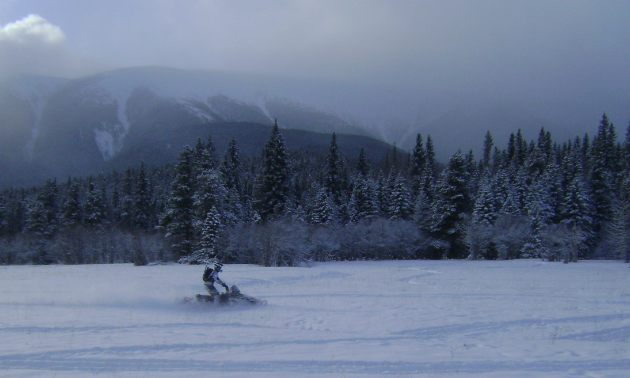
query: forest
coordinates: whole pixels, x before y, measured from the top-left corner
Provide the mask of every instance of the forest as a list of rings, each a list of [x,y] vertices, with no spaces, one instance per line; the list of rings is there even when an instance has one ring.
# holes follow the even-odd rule
[[[315,261],[395,259],[542,259],[567,263],[585,259],[630,259],[630,125],[621,144],[614,126],[604,113],[595,133],[563,142],[553,141],[550,131],[541,130],[537,140],[526,141],[519,131],[512,133],[505,148],[496,146],[490,133],[486,134],[481,158],[457,151],[445,164],[436,161],[432,139],[418,134],[412,152],[400,151],[395,147],[379,161],[369,161],[362,150],[359,156],[342,156],[333,132],[328,153],[317,154],[306,151],[288,151],[277,122],[260,156],[241,156],[235,138],[220,157],[210,137],[182,149],[177,163],[155,166],[143,163],[123,171],[87,177],[70,177],[60,183],[55,177],[34,188],[10,188],[0,193],[0,264],[71,264],[176,262],[201,265],[217,258],[226,263],[248,263],[266,266],[297,266]]]

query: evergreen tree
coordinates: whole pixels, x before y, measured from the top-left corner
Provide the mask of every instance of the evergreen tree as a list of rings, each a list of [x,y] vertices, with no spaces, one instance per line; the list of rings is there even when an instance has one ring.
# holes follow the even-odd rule
[[[67,187],[67,192],[61,210],[61,224],[66,228],[73,228],[82,223],[82,212],[80,200],[80,185],[78,181],[69,179]]]
[[[0,194],[0,237],[4,236],[8,231],[7,213],[6,200],[2,194]]]
[[[413,220],[418,226],[420,230],[424,233],[428,234],[431,232],[433,203],[429,199],[424,191],[420,191],[416,197],[414,205],[414,215]]]
[[[465,210],[469,205],[469,194],[467,190],[465,163],[464,157],[459,152],[451,157],[446,167],[442,173],[436,189],[436,199],[433,208],[433,220],[431,229],[431,233],[433,237],[442,242],[434,246],[433,256],[439,258],[443,256],[450,259],[459,258],[464,258],[468,255],[464,241],[466,216]]]
[[[492,185],[492,179],[487,174],[481,183],[479,193],[476,199],[472,216],[474,222],[487,225],[493,225],[497,218],[498,218],[497,201]]]
[[[394,182],[393,187],[390,193],[389,204],[389,209],[388,213],[391,220],[399,219],[406,220],[411,220],[413,216],[413,207],[410,194],[405,181],[401,174],[398,174]]]
[[[430,135],[428,135],[427,138],[425,152],[426,150],[426,164],[425,173],[427,180],[431,180],[435,179],[436,164],[434,147],[433,144],[432,139]],[[426,190],[426,184],[425,187]]]
[[[310,224],[329,224],[333,222],[334,218],[334,206],[325,188],[318,188],[313,202],[313,207],[310,216]]]
[[[596,215],[595,222],[595,231],[600,232],[603,223],[611,219],[612,212],[613,190],[613,183],[614,175],[611,169],[613,159],[612,156],[611,136],[609,134],[611,131],[611,126],[605,113],[598,127],[598,133],[596,138],[593,142],[590,174],[589,181],[592,193],[592,200],[595,210]]]
[[[483,151],[482,166],[484,170],[489,171],[491,167],[491,155],[493,147],[493,139],[491,135],[489,130],[488,130],[485,137]]]
[[[217,245],[221,235],[224,226],[221,220],[221,216],[215,207],[212,207],[205,216],[200,228],[201,232],[200,233],[199,248],[191,254],[180,258],[178,262],[188,264],[210,264],[215,260],[217,253]]]
[[[242,164],[239,155],[239,151],[236,144],[236,140],[233,138],[230,142],[227,148],[219,170],[225,186],[229,190],[234,189],[237,193],[241,193],[242,189],[241,179],[242,171]]]
[[[285,146],[284,138],[280,132],[276,121],[273,127],[272,133],[264,149],[262,166],[255,191],[255,198],[252,207],[259,215],[262,221],[267,220],[275,216],[281,216],[284,212],[289,198],[291,187],[291,174],[289,164],[289,158]]]
[[[336,134],[333,133],[326,165],[326,171],[324,181],[324,186],[326,189],[328,194],[333,200],[337,206],[341,205],[343,193],[345,187],[343,173],[343,161],[339,151],[336,139]]]
[[[626,133],[625,139],[623,145],[621,160],[621,163],[622,167],[626,172],[630,171],[630,122],[629,124]]]
[[[103,195],[101,191],[97,189],[91,179],[89,179],[88,190],[86,196],[85,202],[83,208],[84,219],[84,223],[91,226],[95,226],[101,224],[105,218],[105,205],[103,201]]]
[[[204,171],[210,169],[215,169],[215,170],[219,168],[219,160],[216,152],[216,148],[212,140],[211,136],[209,136],[205,144],[201,139],[198,139],[197,143],[194,149],[194,155],[193,162],[196,170],[198,170],[194,173],[198,176],[200,171]]]
[[[543,155],[545,160],[546,165],[551,157],[552,149],[552,144],[551,133],[545,131],[543,126],[539,134],[537,147]]]
[[[171,247],[174,253],[178,258],[189,255],[193,250],[195,243],[194,236],[195,232],[194,223],[195,219],[194,196],[194,186],[195,182],[193,160],[193,151],[190,147],[186,146],[180,154],[179,160],[175,170],[175,175],[171,187],[171,193],[169,197],[166,212],[161,220],[161,225],[166,228],[166,236],[173,240]]]
[[[141,163],[136,180],[134,193],[133,220],[133,227],[143,230],[148,230],[151,225],[150,218],[151,220],[151,204],[152,206],[150,183],[149,183],[144,162]]]
[[[361,177],[358,177],[354,184],[352,194],[350,200],[350,221],[356,223],[363,219],[368,219],[373,218],[378,215],[379,211],[374,195],[375,190],[371,182]]]
[[[131,230],[134,225],[135,204],[134,197],[133,171],[129,166],[125,172],[125,177],[123,180],[120,203],[120,211],[118,217],[118,223],[123,230]]]
[[[630,263],[630,168],[626,168],[621,181],[618,187],[618,195],[614,203],[614,209],[608,236],[609,242],[613,248],[614,254],[613,258],[621,258]]]
[[[416,143],[411,155],[411,159],[409,173],[412,177],[416,177],[420,176],[424,168],[426,161],[426,152],[424,148],[423,141],[421,134],[417,134]]]
[[[58,199],[59,195],[56,180],[52,179],[47,181],[37,195],[34,201],[29,207],[26,231],[42,236],[47,239],[51,239],[56,233],[58,229],[58,216],[59,210]]]
[[[225,202],[226,194],[226,190],[221,180],[219,173],[212,168],[208,168],[200,173],[196,178],[196,190],[194,194],[194,205],[198,223],[204,222],[206,215],[210,212],[213,207],[221,211],[223,203]]]
[[[360,151],[360,152],[357,163],[357,171],[360,176],[361,177],[365,179],[368,177],[369,173],[370,170],[369,165],[365,156],[364,148],[362,147]]]
[[[527,198],[527,213],[529,220],[532,233],[531,234],[532,240],[524,246],[521,257],[528,258],[539,258],[548,255],[547,247],[542,240],[542,236],[546,228],[551,222],[554,216],[553,208],[549,203],[549,194],[546,186],[543,180],[537,180],[529,192]]]
[[[573,247],[578,249],[577,251],[579,258],[586,258],[591,245],[594,241],[594,209],[591,203],[588,191],[581,175],[577,175],[572,178],[567,187],[561,206],[561,223],[567,226],[571,232],[580,240],[575,240]]]

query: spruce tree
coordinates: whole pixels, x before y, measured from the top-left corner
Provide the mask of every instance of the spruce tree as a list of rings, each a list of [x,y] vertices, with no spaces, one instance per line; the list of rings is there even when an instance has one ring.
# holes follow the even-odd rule
[[[542,240],[543,234],[555,215],[552,207],[549,203],[549,193],[543,180],[537,180],[532,187],[527,196],[527,212],[531,229],[531,241],[525,245],[521,253],[521,257],[528,258],[538,258],[548,256],[548,247]]]
[[[120,202],[120,208],[118,218],[119,226],[124,230],[129,231],[133,229],[134,223],[135,206],[134,195],[134,184],[133,171],[129,166],[125,172],[125,178],[123,179]]]
[[[133,210],[133,226],[138,229],[145,230],[149,230],[151,223],[151,190],[144,162],[141,163],[136,179],[135,188],[133,197],[134,201]]]
[[[498,216],[496,193],[492,186],[492,180],[489,175],[486,175],[480,185],[479,193],[476,199],[472,216],[474,222],[490,226],[494,224]]]
[[[611,126],[605,113],[599,125],[597,137],[593,141],[589,182],[592,193],[592,200],[595,210],[596,215],[595,224],[595,229],[598,233],[601,230],[603,223],[611,219],[612,213],[613,191],[613,186],[614,174],[611,168],[613,164],[611,138],[610,134],[611,130]]]
[[[421,134],[417,134],[416,143],[411,155],[410,158],[409,174],[412,181],[412,188],[414,195],[418,194],[422,187],[422,177],[426,164],[427,158],[427,154],[424,147],[422,138]]]
[[[242,164],[239,155],[239,151],[235,140],[233,137],[227,148],[220,166],[219,170],[225,186],[228,191],[234,189],[237,193],[241,193],[242,189],[241,179],[242,171]]]
[[[489,130],[488,130],[485,137],[484,142],[482,162],[482,166],[485,171],[489,171],[491,168],[491,155],[493,147],[493,139]]]
[[[59,196],[58,189],[55,179],[49,179],[46,183],[40,190],[33,203],[31,203],[28,210],[26,231],[42,236],[47,239],[51,239],[56,233],[58,229],[59,203],[58,205]]]
[[[374,185],[372,182],[361,177],[358,177],[354,184],[352,194],[350,200],[350,221],[356,223],[364,219],[371,219],[378,215],[379,211],[378,206],[374,197],[375,193]]]
[[[365,156],[364,148],[362,147],[360,151],[360,152],[357,163],[357,171],[360,177],[364,178],[365,179],[368,177],[370,169],[369,165]]]
[[[78,181],[69,179],[67,190],[61,209],[61,223],[64,228],[70,229],[82,224],[82,212],[80,200],[80,185]]]
[[[83,208],[84,219],[84,223],[91,226],[96,226],[101,224],[105,218],[105,205],[103,201],[103,195],[101,191],[96,188],[92,180],[93,179],[88,179],[88,189]]]
[[[467,257],[467,250],[464,242],[466,214],[465,209],[469,207],[469,194],[467,190],[465,163],[464,157],[458,152],[450,158],[446,167],[442,173],[436,189],[436,199],[433,208],[433,220],[431,230],[432,236],[442,242],[434,246],[433,257],[438,258],[460,259]]]
[[[336,133],[333,133],[328,156],[327,156],[325,177],[324,178],[324,186],[326,189],[328,194],[333,200],[337,206],[341,205],[344,189],[345,189],[343,173],[343,161],[339,151],[336,139]]]
[[[576,248],[577,256],[581,258],[586,258],[590,249],[594,242],[594,227],[595,215],[593,206],[592,206],[588,190],[581,175],[575,175],[568,184],[561,206],[561,223],[567,226],[573,235],[572,248]]]
[[[313,207],[310,216],[310,223],[318,225],[329,224],[333,222],[334,218],[334,205],[331,200],[325,188],[318,188],[316,191],[315,197],[313,201]]]
[[[404,220],[411,220],[414,212],[411,196],[407,187],[405,179],[401,174],[397,174],[397,175],[390,193],[389,204],[389,209],[388,213],[391,220],[401,219]]]
[[[425,165],[426,159],[426,152],[424,148],[423,140],[421,134],[417,134],[416,143],[412,152],[409,172],[411,176],[420,176]]]
[[[3,237],[7,232],[8,234],[8,224],[7,220],[8,216],[7,211],[6,201],[5,197],[1,194],[0,195],[0,237]]]
[[[222,233],[224,225],[221,219],[221,216],[215,207],[212,207],[207,213],[202,222],[200,228],[199,248],[195,250],[192,254],[183,257],[178,260],[179,263],[188,264],[211,264],[217,256],[217,245]]]
[[[264,221],[283,214],[290,196],[291,184],[291,173],[289,163],[289,157],[285,145],[284,139],[280,131],[276,120],[273,127],[271,136],[268,140],[264,149],[262,166],[254,193],[255,198],[252,207],[258,214],[263,222]]]
[[[194,187],[195,183],[193,159],[193,150],[186,145],[180,154],[179,161],[175,168],[175,176],[172,183],[166,211],[161,220],[161,224],[166,230],[166,236],[172,240],[171,248],[176,257],[180,258],[188,255],[193,252],[195,244],[195,232],[194,223],[195,219],[194,196]]]

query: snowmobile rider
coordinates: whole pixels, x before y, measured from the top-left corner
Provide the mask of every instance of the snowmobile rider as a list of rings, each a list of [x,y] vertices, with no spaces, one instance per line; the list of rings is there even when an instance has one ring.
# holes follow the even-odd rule
[[[216,282],[223,286],[226,290],[226,294],[229,293],[229,289],[228,285],[221,280],[218,276],[218,274],[222,269],[222,264],[219,262],[215,262],[212,269],[208,266],[206,266],[204,271],[203,276],[204,285],[208,293],[213,296],[219,294],[218,290],[214,287],[214,283]]]

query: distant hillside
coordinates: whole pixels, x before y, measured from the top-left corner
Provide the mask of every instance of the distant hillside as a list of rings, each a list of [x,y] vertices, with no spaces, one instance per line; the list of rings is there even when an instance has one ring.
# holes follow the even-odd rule
[[[165,129],[160,132],[140,128],[130,131],[120,152],[113,158],[106,161],[100,158],[96,147],[89,148],[89,144],[72,148],[72,143],[66,143],[60,148],[47,150],[48,155],[37,163],[16,162],[0,159],[0,168],[3,173],[0,177],[0,188],[41,184],[46,178],[53,177],[64,179],[69,176],[82,176],[115,170],[121,171],[127,167],[137,165],[142,161],[149,165],[159,165],[176,162],[182,148],[186,145],[194,146],[200,137],[204,141],[211,137],[221,158],[231,139],[235,137],[240,153],[245,156],[259,156],[271,133],[272,126],[259,124],[239,122],[193,124]],[[384,142],[365,136],[337,134],[337,143],[342,154],[351,159],[357,158],[361,148],[365,148],[366,158],[379,163],[387,154],[391,154],[392,146]],[[318,154],[327,154],[332,135],[292,129],[282,129],[288,151],[306,151]],[[66,139],[77,141],[81,138],[76,135],[65,135]]]
[[[197,138],[206,139],[209,134],[215,134],[219,148],[234,136],[245,153],[259,153],[272,124],[276,118],[296,149],[321,148],[320,140],[329,138],[333,132],[361,136],[367,147],[378,144],[366,137],[369,133],[336,115],[300,101],[295,88],[301,85],[304,92],[309,84],[293,80],[272,78],[262,76],[204,71],[191,71],[154,67],[144,67],[117,70],[73,80],[24,75],[0,85],[0,165],[3,169],[0,185],[24,185],[38,182],[49,176],[75,176],[99,172],[107,167],[138,164],[142,160],[150,162],[172,162],[183,145],[195,143]],[[293,132],[288,129],[307,130],[318,134],[309,135]],[[309,139],[308,144],[298,141],[302,136]]]

